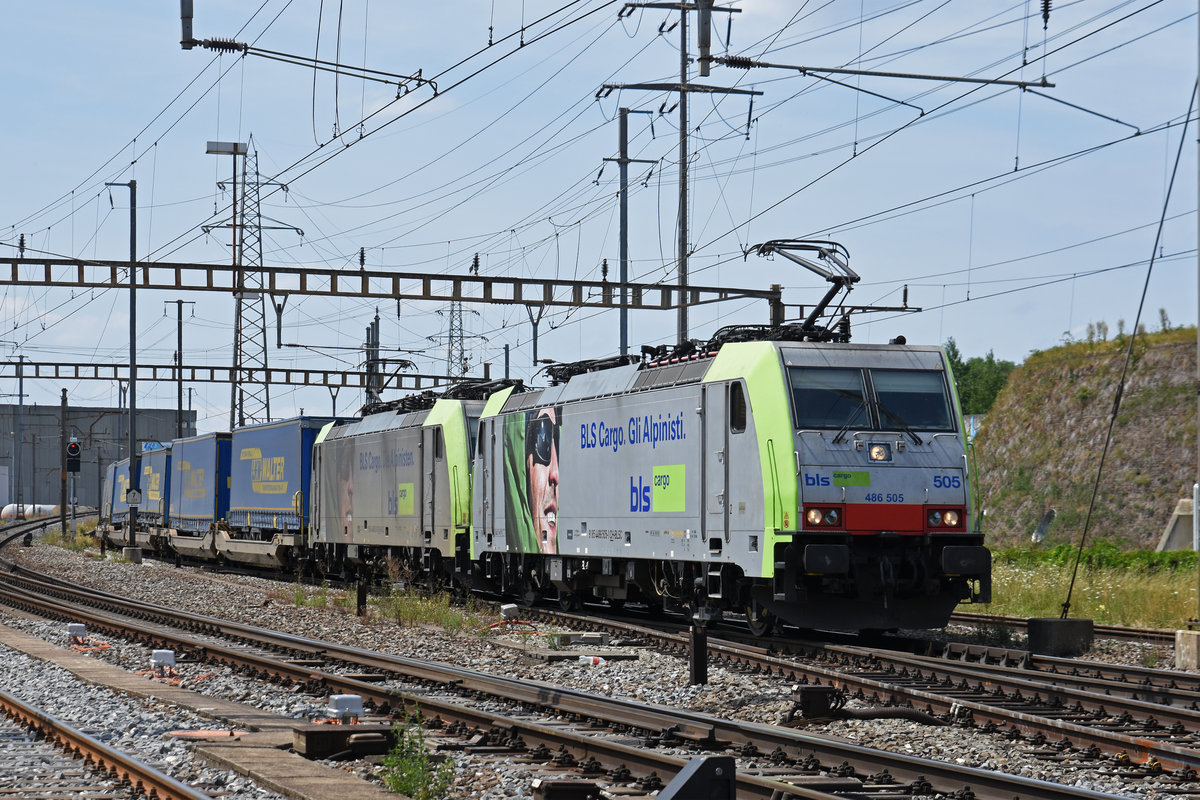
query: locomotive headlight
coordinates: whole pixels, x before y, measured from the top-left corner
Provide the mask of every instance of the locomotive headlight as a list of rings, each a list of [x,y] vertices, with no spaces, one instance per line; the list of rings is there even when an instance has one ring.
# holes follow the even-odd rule
[[[837,526],[840,521],[837,509],[828,509],[825,514],[825,524],[829,526]]]
[[[958,511],[953,510],[945,510],[943,517],[943,524],[947,527],[958,527],[960,519]]]
[[[869,448],[869,458],[873,461],[891,461],[891,451],[889,445],[881,443],[872,443]]]
[[[809,508],[806,513],[806,520],[810,526],[817,526],[822,524],[824,520],[824,516],[820,508]]]
[[[941,511],[935,511],[930,512],[928,516],[928,521],[929,527],[933,528],[940,527],[943,522],[943,516]]]

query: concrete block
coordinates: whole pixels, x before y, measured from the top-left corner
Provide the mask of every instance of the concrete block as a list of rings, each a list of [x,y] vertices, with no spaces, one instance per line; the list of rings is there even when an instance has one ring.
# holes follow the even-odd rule
[[[1192,500],[1188,498],[1179,500],[1170,520],[1166,526],[1156,549],[1158,552],[1180,550],[1190,550],[1192,546],[1192,519],[1193,515]]]
[[[1175,669],[1182,670],[1191,670],[1200,669],[1200,631],[1190,630],[1177,630],[1175,641]]]
[[[293,729],[293,738],[292,747],[295,752],[309,759],[321,759],[337,753],[352,749],[351,737],[359,737],[356,742],[365,742],[368,734],[376,734],[385,739],[384,752],[394,745],[391,723],[363,723],[352,725],[311,724],[298,724]]]
[[[1035,654],[1069,658],[1080,656],[1091,648],[1093,641],[1093,623],[1092,619],[1072,618],[1034,618],[1027,621],[1028,642],[1027,647],[1030,652]]]
[[[142,553],[141,548],[137,546],[131,547],[122,547],[122,557],[127,561],[134,564],[142,564]]]
[[[151,668],[174,667],[176,663],[175,651],[163,649],[161,650],[157,649],[152,651],[150,660]]]

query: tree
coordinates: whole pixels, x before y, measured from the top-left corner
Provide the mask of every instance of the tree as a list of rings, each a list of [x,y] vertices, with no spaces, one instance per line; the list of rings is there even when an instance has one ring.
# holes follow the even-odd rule
[[[991,350],[983,357],[973,357],[964,361],[954,339],[949,338],[944,348],[952,370],[963,414],[983,414],[988,412],[1016,365],[1010,361],[997,360]]]

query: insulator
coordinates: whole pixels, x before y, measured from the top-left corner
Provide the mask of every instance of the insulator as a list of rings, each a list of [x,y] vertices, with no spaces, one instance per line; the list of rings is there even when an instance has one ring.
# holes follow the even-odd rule
[[[224,52],[244,51],[248,49],[248,45],[236,41],[232,39],[207,39],[202,42],[203,46],[207,49]]]
[[[359,260],[360,265],[360,269],[365,267],[365,247],[360,247]]]
[[[602,273],[602,280],[607,280],[609,272],[609,269],[607,260],[606,258],[602,260],[601,275]]]
[[[751,58],[744,56],[726,56],[721,60],[725,65],[732,68],[750,69],[756,66],[755,62]]]
[[[1052,0],[1042,0],[1042,16],[1044,24],[1044,28],[1047,27],[1050,16]]]

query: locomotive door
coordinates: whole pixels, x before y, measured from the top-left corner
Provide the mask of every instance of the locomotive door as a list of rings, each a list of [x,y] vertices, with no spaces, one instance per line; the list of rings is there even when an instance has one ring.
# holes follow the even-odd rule
[[[319,542],[324,528],[322,517],[323,503],[322,466],[324,446],[319,445],[314,448],[313,462],[311,467],[310,498],[311,516],[309,522],[311,537]]]
[[[702,516],[703,534],[706,540],[721,535],[728,542],[730,537],[729,496],[729,475],[727,407],[728,386],[724,384],[705,384],[703,388],[703,426],[702,503],[703,507]]]
[[[425,543],[431,543],[436,523],[436,499],[438,486],[436,477],[437,463],[440,459],[440,427],[433,426],[421,428],[421,467],[422,471],[421,522]]]

